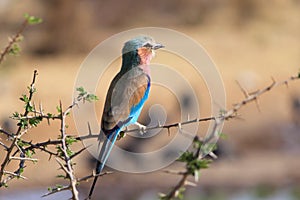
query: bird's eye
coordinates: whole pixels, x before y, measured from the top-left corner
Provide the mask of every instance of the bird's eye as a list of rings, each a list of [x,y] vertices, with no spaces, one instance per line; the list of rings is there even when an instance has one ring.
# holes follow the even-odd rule
[[[151,48],[153,46],[149,43],[147,43],[142,46],[144,47]]]

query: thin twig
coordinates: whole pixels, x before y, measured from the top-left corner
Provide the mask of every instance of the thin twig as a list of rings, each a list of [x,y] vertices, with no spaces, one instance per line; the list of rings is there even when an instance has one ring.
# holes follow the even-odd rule
[[[9,147],[0,141],[0,145],[3,147],[4,147],[5,150],[8,150],[9,148]]]
[[[14,135],[6,131],[1,128],[0,129],[0,133],[2,133],[8,137],[11,138],[15,137],[14,136]]]
[[[90,175],[77,179],[77,183],[78,182],[86,181],[97,176],[102,176],[110,174],[114,173],[113,172],[107,171],[105,172],[104,172],[100,174],[95,174],[94,172]]]
[[[1,51],[0,58],[0,64],[1,64],[5,57],[9,52],[13,45],[17,42],[18,42],[18,40],[21,35],[27,26],[28,25],[28,21],[26,18],[22,24],[20,28],[17,32],[9,41],[9,42],[2,52]]]
[[[24,157],[10,157],[10,160],[24,160],[28,161],[37,162],[38,160],[39,159]]]
[[[22,178],[22,179],[26,180],[29,178],[26,178],[26,177],[19,174],[13,173],[15,172],[5,171],[4,169],[4,173],[7,174],[11,175],[18,178]]]
[[[183,171],[171,170],[166,170],[162,171],[168,174],[177,175],[183,175],[187,172]]]
[[[70,159],[72,159],[77,156],[79,155],[84,151],[92,145],[87,146],[89,147],[84,147],[70,156]]]
[[[177,197],[178,194],[181,188],[184,186],[189,175],[187,172],[185,173],[181,176],[181,177],[179,181],[173,188],[165,197],[164,195],[164,199],[166,199],[170,200]]]
[[[72,188],[69,186],[65,186],[63,187],[59,187],[54,189],[50,192],[42,196],[42,197],[46,197],[54,194],[60,192],[67,190],[70,190]]]

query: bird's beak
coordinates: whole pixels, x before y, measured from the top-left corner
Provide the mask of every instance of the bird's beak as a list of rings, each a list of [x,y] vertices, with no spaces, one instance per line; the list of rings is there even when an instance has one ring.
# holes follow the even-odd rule
[[[154,50],[161,49],[159,48],[164,48],[165,46],[161,44],[157,43],[158,44],[154,44],[152,48]]]

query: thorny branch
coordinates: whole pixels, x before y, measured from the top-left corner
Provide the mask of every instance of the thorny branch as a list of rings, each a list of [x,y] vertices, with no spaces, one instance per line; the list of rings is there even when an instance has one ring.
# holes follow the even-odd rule
[[[220,124],[226,120],[237,117],[237,112],[243,107],[252,102],[257,102],[258,98],[269,91],[277,87],[284,85],[288,85],[292,81],[300,79],[300,72],[297,76],[292,76],[286,80],[277,82],[272,78],[272,83],[264,88],[254,92],[250,93],[243,88],[239,85],[241,90],[245,97],[246,98],[235,104],[228,110],[222,112],[220,116],[211,118],[208,120],[214,120],[215,124],[210,134],[206,138],[199,140],[196,135],[196,140],[200,141],[202,145],[198,146],[194,155],[197,160],[203,160],[208,153],[212,150],[213,146],[208,146],[209,149],[206,149],[205,146],[214,143],[219,136],[218,127],[219,129]],[[171,200],[179,196],[184,188],[188,183],[187,179],[191,175],[195,176],[195,174],[189,173],[188,164],[190,163],[186,162],[186,171],[180,171],[176,172],[172,171],[172,174],[176,174],[181,176],[179,181],[171,190],[168,194],[164,194],[159,197],[163,200]],[[175,127],[180,127],[180,124],[184,123],[177,123],[172,125]],[[164,126],[159,127],[164,129]],[[171,173],[168,170],[167,173]],[[195,120],[198,121],[200,120]],[[202,167],[205,168],[207,167]]]
[[[6,151],[6,155],[1,166],[1,171],[0,187],[7,186],[7,183],[14,178],[25,178],[21,174],[25,167],[25,161],[37,162],[38,160],[31,156],[35,154],[35,150],[38,149],[52,156],[54,156],[61,169],[65,172],[65,179],[69,180],[69,185],[66,186],[50,188],[48,195],[56,193],[65,190],[70,190],[72,193],[72,199],[79,200],[77,186],[79,182],[95,176],[94,174],[88,176],[80,179],[77,179],[74,172],[72,159],[84,151],[87,148],[83,148],[75,152],[71,152],[70,145],[80,139],[79,137],[74,137],[68,134],[66,130],[67,126],[66,121],[67,116],[68,116],[73,108],[78,105],[79,102],[92,101],[97,100],[96,96],[88,93],[82,88],[76,89],[79,93],[78,95],[68,107],[64,111],[61,101],[57,109],[59,113],[58,115],[48,113],[44,113],[41,104],[38,111],[35,106],[35,105],[32,101],[33,95],[36,91],[34,86],[38,72],[34,70],[34,74],[32,82],[28,88],[30,94],[21,96],[20,100],[25,103],[25,110],[23,114],[15,112],[11,118],[14,119],[18,122],[18,130],[14,133],[10,133],[0,128],[0,133],[6,135],[11,144],[7,145],[2,142],[0,144]],[[60,120],[60,135],[58,139],[54,140],[49,139],[48,141],[36,143],[24,140],[22,137],[29,129],[38,125],[43,119],[47,120],[48,124],[50,124],[50,120]],[[19,167],[15,172],[11,172],[4,170],[11,160],[15,160],[19,161]],[[54,152],[48,148],[50,146],[55,146],[58,151]],[[88,137],[96,137],[90,133],[89,133]],[[19,152],[20,156],[16,156]],[[107,174],[109,173],[105,173],[100,176]]]
[[[65,190],[70,190],[72,193],[72,199],[78,199],[78,193],[77,186],[79,182],[86,181],[96,176],[94,173],[82,178],[76,178],[73,167],[72,159],[86,149],[83,148],[74,153],[70,153],[69,145],[67,141],[71,138],[75,141],[93,138],[98,138],[98,134],[94,134],[90,132],[86,135],[82,136],[72,136],[66,133],[66,117],[80,101],[85,101],[89,94],[82,89],[78,90],[80,95],[63,111],[61,102],[59,106],[59,115],[44,113],[41,104],[38,111],[32,102],[32,98],[35,91],[34,85],[36,80],[37,72],[35,70],[32,82],[29,88],[29,94],[24,113],[13,116],[17,120],[32,120],[39,119],[41,122],[44,118],[50,124],[49,120],[60,120],[60,138],[56,139],[50,139],[46,141],[34,143],[33,141],[26,141],[21,136],[29,130],[33,126],[19,126],[18,130],[14,133],[10,133],[4,130],[0,126],[0,133],[6,136],[12,142],[8,145],[0,141],[0,146],[2,146],[7,153],[1,165],[0,174],[0,187],[6,186],[8,182],[14,178],[26,178],[20,174],[25,166],[25,161],[37,162],[37,160],[24,154],[37,149],[48,154],[55,157],[60,167],[66,174],[65,178],[69,180],[69,185],[60,187],[52,188],[46,196]],[[234,104],[230,110],[222,111],[220,115],[211,117],[194,119],[181,122],[164,125],[159,124],[153,127],[147,127],[144,131],[156,129],[167,129],[170,134],[170,128],[176,128],[183,129],[184,125],[208,121],[214,121],[213,129],[207,137],[202,139],[196,137],[194,141],[201,143],[201,145],[197,145],[192,154],[194,161],[201,161],[205,160],[212,147],[210,146],[219,136],[219,127],[224,121],[236,117],[239,110],[244,106],[251,102],[256,102],[260,96],[278,86],[285,85],[294,80],[299,79],[299,76],[293,76],[288,79],[280,82],[272,81],[271,84],[264,88],[253,93],[249,93],[245,90],[241,88],[245,98],[238,103]],[[191,167],[190,163],[186,163],[186,167],[184,171],[168,171],[166,172],[182,176],[179,181],[168,194],[161,196],[161,199],[166,199],[170,200],[179,196],[186,185],[194,185],[188,181],[188,177],[192,176],[196,177],[200,168],[204,168],[208,162],[203,162],[204,166],[195,169]],[[20,162],[19,167],[15,172],[11,172],[4,170],[11,160],[16,160]],[[50,146],[60,147],[61,152],[55,152],[49,149]],[[123,131],[125,132],[142,131],[138,129]],[[103,172],[100,176],[109,174],[112,172]],[[95,96],[88,96],[95,100]],[[20,152],[20,157],[16,156]],[[21,142],[24,146],[19,145]],[[210,147],[205,149],[205,146]]]
[[[60,101],[60,108],[61,114],[60,112],[61,120],[61,135],[62,147],[63,157],[66,164],[66,168],[62,163],[61,164],[57,158],[57,160],[66,173],[68,178],[69,178],[72,195],[72,199],[74,200],[78,200],[79,199],[78,195],[78,191],[76,186],[77,182],[74,174],[73,165],[68,152],[68,147],[66,143],[67,136],[66,133],[66,117],[72,108],[72,106],[70,106],[64,113],[62,110],[62,104]]]
[[[9,134],[9,136],[13,138],[11,143],[10,146],[6,146],[9,148],[6,148],[6,154],[4,159],[1,165],[0,174],[0,187],[5,186],[7,186],[7,183],[12,179],[17,176],[10,174],[9,173],[7,177],[3,177],[7,174],[5,173],[4,172],[6,166],[7,166],[11,159],[11,154],[13,151],[13,149],[17,148],[21,155],[21,157],[24,157],[24,153],[21,148],[20,149],[17,143],[20,137],[27,131],[29,127],[26,127],[22,132],[22,128],[20,125],[15,134]],[[30,85],[29,92],[29,99],[28,97],[29,102],[26,105],[25,110],[23,116],[27,116],[29,112],[28,110],[28,106],[29,106],[33,96],[33,94],[35,91],[34,86],[37,74],[37,72],[35,69],[32,81]],[[19,165],[19,169],[17,169],[14,173],[18,175],[19,177],[21,169],[23,169],[25,160],[21,160]],[[1,131],[2,133],[6,133],[6,131]]]

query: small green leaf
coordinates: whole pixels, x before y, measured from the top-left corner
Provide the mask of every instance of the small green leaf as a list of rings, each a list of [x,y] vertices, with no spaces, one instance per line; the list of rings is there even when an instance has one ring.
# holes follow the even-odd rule
[[[183,153],[177,160],[177,161],[184,162],[189,162],[193,160],[194,158],[194,156],[192,152],[187,151]]]
[[[68,136],[66,139],[66,143],[67,145],[71,145],[75,142],[77,142],[79,141],[75,138],[71,136]]]
[[[27,150],[26,152],[25,150],[25,154],[28,158],[32,158],[33,153],[29,150]]]
[[[28,121],[25,119],[20,119],[18,123],[17,122],[17,126],[18,126],[24,129],[28,127]]]
[[[22,141],[22,140],[19,139],[17,142],[17,143],[19,147],[24,147],[29,146],[31,145],[27,143]]]
[[[97,101],[98,99],[98,97],[96,95],[92,94],[90,94],[86,91],[85,90],[83,87],[79,87],[75,89],[77,90],[76,91],[79,93],[77,98],[81,99],[81,100],[85,101],[85,100],[89,102]]]
[[[27,103],[29,102],[29,99],[26,94],[23,94],[19,99],[24,102]]]
[[[85,93],[85,91],[83,87],[82,86],[77,88],[76,87],[76,91],[80,93]]]
[[[97,96],[93,94],[88,94],[86,98],[87,101],[90,102],[96,101],[99,100]]]
[[[35,109],[34,108],[30,103],[29,101],[25,106],[27,112],[34,112]]]
[[[58,175],[55,177],[60,178],[64,178],[65,180],[66,176],[64,175],[60,175],[62,174]]]
[[[83,87],[79,87],[75,89],[77,90],[76,91],[80,94],[78,94],[78,98],[84,98],[85,96],[86,94],[87,96],[87,93]]]
[[[56,106],[57,112],[60,113],[62,112],[62,110],[60,106]]]
[[[18,112],[14,112],[12,116],[14,118],[19,118],[19,114],[20,115]]]
[[[26,13],[27,14],[24,14],[25,19],[27,20],[28,24],[32,25],[41,23],[43,20],[40,18],[34,16],[30,16],[30,15]]]
[[[182,200],[183,198],[184,200],[184,193],[186,189],[183,187],[182,187],[178,190],[177,197],[177,198]]]
[[[20,53],[21,49],[19,45],[15,43],[11,46],[11,47],[8,52],[9,55],[18,55]]]
[[[29,119],[29,123],[31,126],[35,126],[35,127],[42,121],[42,117],[39,116]]]
[[[69,157],[73,155],[74,153],[72,150],[68,149],[67,150],[67,154]]]
[[[59,189],[63,188],[63,185],[57,184],[56,183],[56,188]]]

